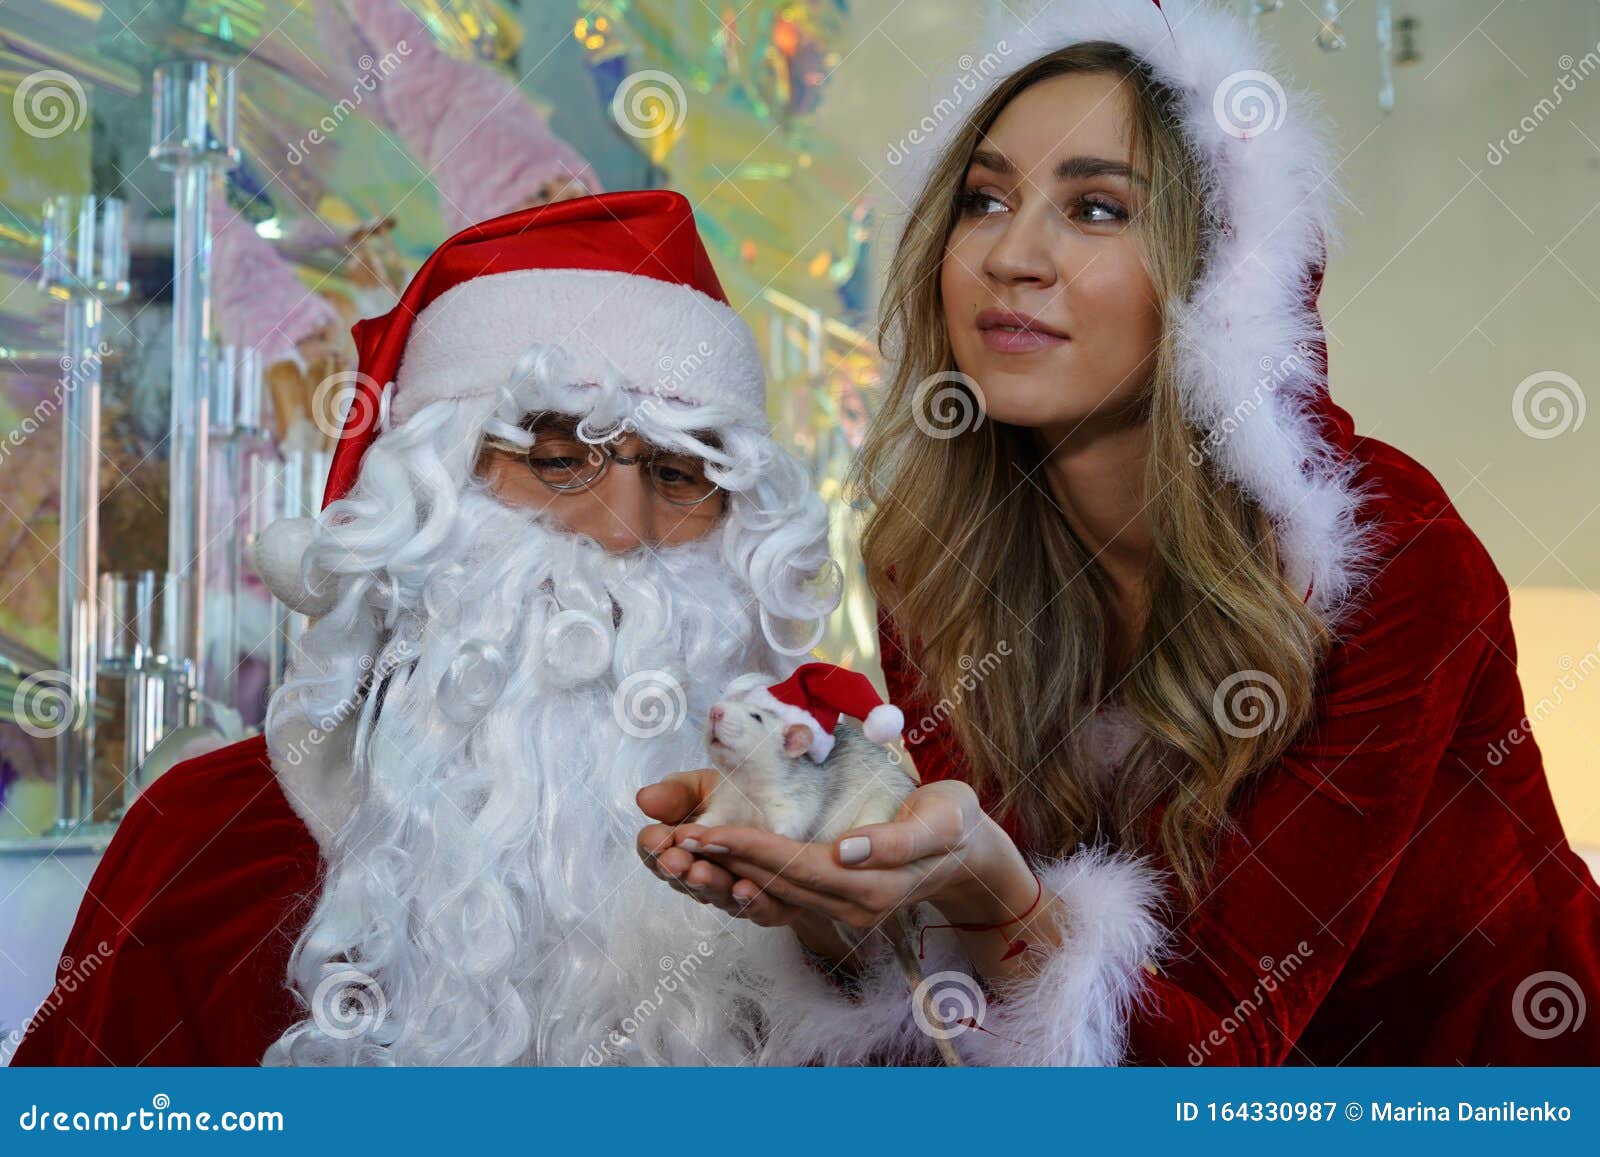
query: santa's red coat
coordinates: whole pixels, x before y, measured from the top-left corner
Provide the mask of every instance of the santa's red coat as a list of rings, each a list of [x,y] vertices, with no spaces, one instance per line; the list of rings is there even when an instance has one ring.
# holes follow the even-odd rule
[[[1329,404],[1324,417],[1382,495],[1367,508],[1384,526],[1386,545],[1367,598],[1328,661],[1312,721],[1279,764],[1262,773],[1234,806],[1234,824],[1203,900],[1190,911],[1171,888],[1176,955],[1152,981],[1151,1002],[1133,1015],[1129,1060],[1149,1063],[1476,1064],[1600,1063],[1600,969],[1600,890],[1562,833],[1535,744],[1527,733],[1504,580],[1429,473],[1389,445],[1352,436],[1344,413]],[[319,893],[319,848],[280,790],[259,737],[173,768],[132,806],[91,882],[63,957],[102,961],[85,981],[64,974],[15,1056],[13,1064],[253,1064],[297,1015],[285,981],[289,952]],[[910,744],[927,781],[966,774],[946,726]],[[887,628],[883,661],[891,690],[913,722],[926,708],[908,696],[912,660]],[[1555,985],[1586,1010],[1551,1035],[1557,1006],[1536,996]]]
[[[176,766],[153,782],[128,811],[91,880],[63,954],[71,962],[97,957],[100,963],[80,982],[64,973],[14,1055],[12,1065],[252,1065],[297,1017],[287,981],[288,956],[318,897],[320,860],[317,844],[280,790],[262,738],[256,737]]]

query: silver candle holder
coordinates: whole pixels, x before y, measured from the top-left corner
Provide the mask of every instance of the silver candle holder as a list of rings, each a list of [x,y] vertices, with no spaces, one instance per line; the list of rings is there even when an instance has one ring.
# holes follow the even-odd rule
[[[176,586],[164,572],[103,573],[100,582],[100,673],[112,680],[122,680],[124,704],[124,739],[121,810],[125,812],[145,786],[145,764],[151,752],[174,727],[169,711],[174,700],[174,670],[163,647],[166,622],[174,612]]]
[[[216,176],[237,166],[235,79],[232,70],[209,60],[189,59],[161,63],[154,72],[151,158],[174,174],[173,358],[169,432],[170,473],[168,567],[177,585],[177,612],[166,626],[171,664],[184,683],[173,709],[176,725],[201,725],[207,676],[205,658],[210,436],[209,398],[205,383],[205,365],[210,339],[211,240],[207,214],[209,185]]]
[[[124,207],[120,200],[65,195],[47,201],[39,288],[67,301],[60,377],[55,398],[62,411],[58,602],[59,682],[68,700],[57,740],[58,806],[54,834],[65,834],[92,819],[96,721],[99,467],[102,370],[108,348],[103,341],[104,305],[127,297],[129,254]]]

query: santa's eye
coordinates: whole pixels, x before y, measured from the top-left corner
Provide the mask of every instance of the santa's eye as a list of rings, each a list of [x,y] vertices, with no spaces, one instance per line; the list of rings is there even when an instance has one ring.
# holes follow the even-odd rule
[[[755,722],[764,722],[764,716],[759,712],[752,712],[752,717]]]

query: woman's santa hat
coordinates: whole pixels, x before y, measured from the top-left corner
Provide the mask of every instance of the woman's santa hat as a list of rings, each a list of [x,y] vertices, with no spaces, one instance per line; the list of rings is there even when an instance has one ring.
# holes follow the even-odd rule
[[[1288,579],[1326,621],[1338,620],[1357,592],[1371,556],[1371,530],[1356,520],[1362,497],[1348,449],[1355,435],[1349,417],[1328,395],[1325,338],[1316,306],[1338,177],[1329,131],[1312,94],[1293,88],[1286,68],[1238,14],[1215,0],[1012,0],[992,14],[985,35],[990,55],[1006,60],[973,85],[970,66],[957,81],[975,105],[1026,63],[1077,42],[1106,41],[1123,46],[1178,97],[1177,123],[1197,162],[1211,217],[1205,229],[1203,271],[1188,297],[1172,311],[1178,378],[1185,418],[1197,434],[1194,450],[1257,501],[1274,521]],[[924,138],[904,176],[908,205],[954,136],[961,119],[953,116]]]
[[[389,313],[354,324],[359,368],[326,485],[324,506],[345,495],[354,483],[366,450],[389,424],[403,424],[429,403],[451,399],[474,407],[487,422],[523,374],[532,351],[559,349],[569,372],[548,400],[551,409],[586,414],[601,385],[615,385],[641,400],[679,410],[714,407],[716,428],[739,425],[767,431],[764,368],[752,333],[727,302],[684,196],[664,190],[609,193],[520,210],[469,227],[452,236],[424,263]],[[315,616],[330,610],[335,593],[304,574],[303,557],[315,531],[310,519],[283,519],[265,528],[255,550],[258,573],[274,595],[298,612]]]
[[[869,679],[860,673],[826,662],[812,662],[800,665],[787,679],[768,687],[752,690],[744,696],[746,701],[773,710],[786,723],[807,726],[814,736],[806,753],[815,763],[825,761],[835,745],[834,730],[842,714],[862,721],[864,735],[873,743],[886,744],[900,737],[905,721],[900,708],[884,702]]]

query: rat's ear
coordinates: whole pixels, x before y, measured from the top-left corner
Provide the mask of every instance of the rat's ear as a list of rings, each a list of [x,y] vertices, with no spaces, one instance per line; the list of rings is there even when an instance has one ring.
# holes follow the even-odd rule
[[[797,723],[788,725],[784,730],[783,739],[783,752],[786,757],[796,758],[806,753],[811,746],[814,738],[812,729],[806,725]]]

